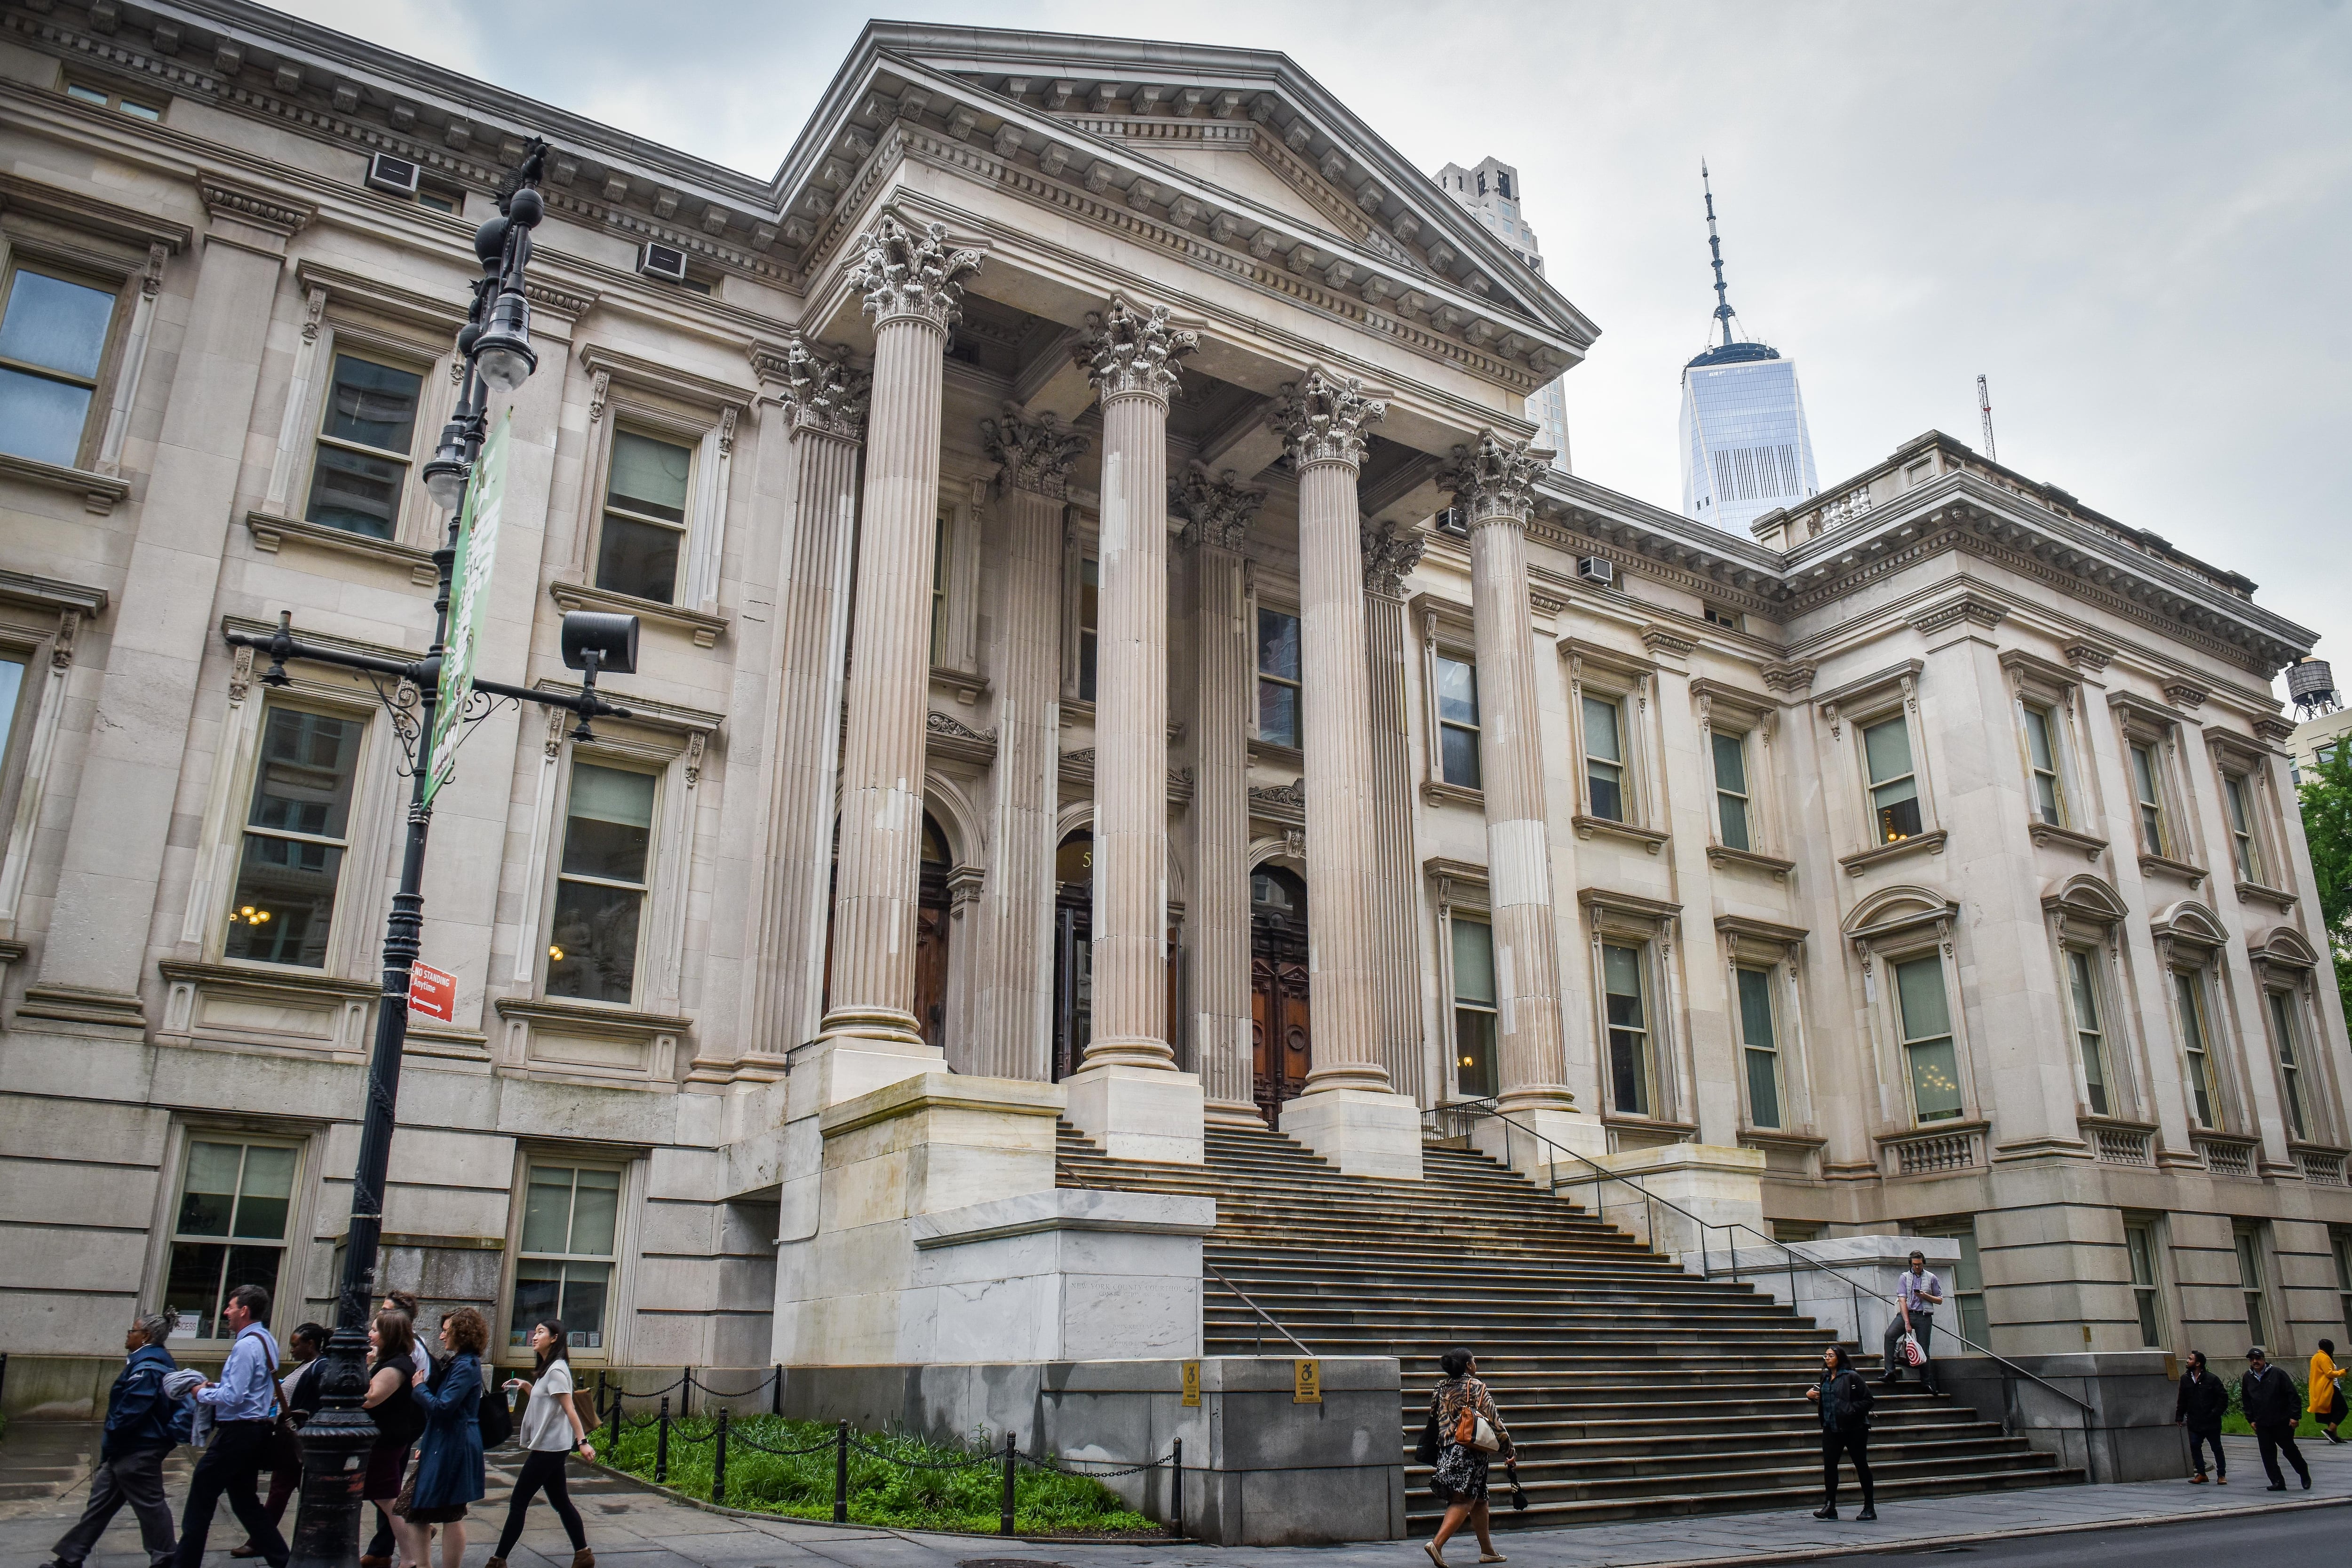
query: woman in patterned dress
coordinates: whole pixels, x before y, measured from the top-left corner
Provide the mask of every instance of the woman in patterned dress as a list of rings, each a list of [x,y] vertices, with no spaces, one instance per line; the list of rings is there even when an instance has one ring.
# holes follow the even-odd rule
[[[1512,1441],[1486,1385],[1475,1375],[1475,1360],[1468,1350],[1456,1347],[1439,1359],[1444,1375],[1433,1393],[1431,1409],[1436,1422],[1440,1452],[1431,1483],[1433,1493],[1448,1506],[1441,1526],[1424,1549],[1437,1568],[1447,1568],[1442,1553],[1444,1544],[1467,1522],[1479,1542],[1481,1564],[1496,1564],[1507,1561],[1496,1551],[1489,1532],[1488,1480],[1489,1454],[1454,1437],[1465,1411],[1486,1417],[1500,1444],[1499,1452],[1507,1462],[1515,1458]]]

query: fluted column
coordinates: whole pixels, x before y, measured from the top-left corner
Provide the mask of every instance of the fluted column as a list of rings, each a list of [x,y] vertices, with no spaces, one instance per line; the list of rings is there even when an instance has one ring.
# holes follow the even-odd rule
[[[1000,465],[1002,655],[995,674],[997,732],[990,874],[980,897],[973,1060],[983,1075],[1043,1080],[1048,1076],[1055,835],[1057,803],[1063,538],[1069,473],[1087,444],[1050,412],[1033,418],[1017,404],[1007,402],[1000,417],[981,422],[984,447]]]
[[[1422,962],[1415,883],[1418,873],[1412,841],[1413,804],[1405,676],[1406,648],[1402,579],[1423,554],[1423,538],[1417,531],[1386,523],[1362,531],[1363,596],[1371,721],[1374,833],[1371,847],[1375,895],[1380,1054],[1393,1088],[1424,1104],[1433,1099],[1423,1032]]]
[[[1167,545],[1166,427],[1169,396],[1178,381],[1176,360],[1197,347],[1195,334],[1171,329],[1164,306],[1143,310],[1115,298],[1107,312],[1093,315],[1078,353],[1100,399],[1104,433],[1101,479],[1095,785],[1092,1033],[1084,1065],[1173,1068],[1166,1016],[1167,829]]]
[[[1171,489],[1171,508],[1185,519],[1178,543],[1190,556],[1195,620],[1193,738],[1197,784],[1189,813],[1192,876],[1188,900],[1193,1027],[1207,1121],[1264,1125],[1254,1098],[1253,1023],[1251,1007],[1247,742],[1254,670],[1243,558],[1247,529],[1265,493],[1228,471],[1214,477],[1196,463]]]
[[[768,847],[750,961],[753,973],[749,1042],[737,1066],[740,1076],[771,1077],[781,1071],[783,1055],[819,1029],[833,841],[833,819],[856,520],[858,457],[866,418],[872,378],[850,366],[845,351],[819,343],[793,342],[761,376],[777,386],[777,407],[794,445],[793,507],[775,607],[778,655]]]
[[[1491,913],[1498,993],[1500,1109],[1522,1118],[1572,1111],[1559,999],[1559,982],[1525,536],[1534,479],[1544,464],[1526,442],[1506,441],[1490,431],[1454,451],[1454,464],[1442,477],[1470,531],[1474,616],[1480,701],[1480,763],[1487,834]]]
[[[1374,783],[1358,488],[1369,426],[1385,415],[1385,405],[1351,379],[1332,376],[1318,367],[1284,389],[1269,418],[1286,443],[1297,476],[1312,1058],[1304,1093],[1283,1108],[1282,1126],[1349,1173],[1419,1177],[1419,1113],[1409,1097],[1395,1094],[1380,1053],[1377,880],[1373,871]]]
[[[857,244],[863,257],[851,277],[875,322],[876,341],[842,776],[842,803],[830,1007],[823,1023],[825,1036],[869,1037],[906,1049],[923,1049],[913,1011],[931,595],[945,336],[957,312],[961,279],[979,267],[978,253],[950,248],[942,225],[916,231],[887,214]]]

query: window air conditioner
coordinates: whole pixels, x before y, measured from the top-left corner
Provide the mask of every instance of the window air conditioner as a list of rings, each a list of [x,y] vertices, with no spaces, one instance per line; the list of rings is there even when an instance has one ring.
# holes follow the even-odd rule
[[[1577,571],[1580,579],[1604,587],[1614,586],[1614,563],[1604,558],[1589,556],[1579,559]]]
[[[390,193],[413,197],[419,189],[419,166],[412,161],[379,153],[372,156],[364,183],[373,188]]]
[[[686,254],[675,247],[648,242],[641,247],[636,268],[641,275],[674,282],[684,282],[686,279]]]

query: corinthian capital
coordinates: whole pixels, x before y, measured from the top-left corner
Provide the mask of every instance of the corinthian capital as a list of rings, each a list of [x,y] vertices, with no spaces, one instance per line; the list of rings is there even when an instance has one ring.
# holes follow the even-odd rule
[[[1070,430],[1056,415],[1047,412],[1033,416],[1018,403],[1008,401],[1003,405],[1002,417],[979,422],[984,448],[1000,466],[1000,482],[1008,489],[1024,490],[1057,500],[1066,498],[1070,470],[1087,447],[1087,438]]]
[[[871,389],[871,375],[851,367],[846,349],[817,342],[795,341],[787,344],[780,355],[755,351],[753,363],[763,379],[782,383],[779,401],[791,419],[792,433],[814,432],[855,442],[862,437]]]
[[[1284,437],[1296,468],[1321,462],[1341,462],[1360,466],[1367,442],[1367,426],[1385,417],[1386,402],[1366,392],[1360,380],[1332,376],[1318,366],[1311,368],[1299,382],[1285,384],[1268,416],[1268,426]]]
[[[865,295],[864,310],[879,326],[894,321],[915,319],[944,331],[959,318],[963,279],[979,269],[981,252],[950,247],[943,225],[933,223],[918,231],[886,213],[872,231],[859,237],[855,245],[860,258],[849,275],[849,285]]]
[[[1402,595],[1402,579],[1422,558],[1425,542],[1423,535],[1410,528],[1401,531],[1393,521],[1383,521],[1376,526],[1361,526],[1360,535],[1364,565],[1364,584],[1366,591],[1394,599]]]
[[[1138,309],[1122,297],[1113,297],[1107,312],[1089,312],[1086,318],[1087,331],[1073,352],[1076,363],[1085,368],[1099,396],[1106,401],[1118,395],[1145,395],[1165,402],[1180,383],[1177,361],[1197,351],[1198,333],[1171,327],[1166,306]]]
[[[1178,543],[1184,549],[1202,543],[1235,552],[1244,548],[1249,525],[1267,493],[1264,488],[1244,482],[1231,469],[1213,475],[1203,465],[1194,460],[1184,473],[1170,481],[1170,513],[1183,520]]]
[[[1440,487],[1452,492],[1465,525],[1472,529],[1491,522],[1526,523],[1529,511],[1534,479],[1544,469],[1549,452],[1533,448],[1529,442],[1508,440],[1486,429],[1472,442],[1452,447],[1452,462],[1436,477]]]

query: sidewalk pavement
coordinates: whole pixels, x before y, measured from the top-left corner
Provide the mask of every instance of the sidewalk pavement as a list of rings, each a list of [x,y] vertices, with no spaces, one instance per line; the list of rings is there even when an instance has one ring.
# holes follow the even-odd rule
[[[1783,1562],[1867,1552],[1914,1551],[2007,1538],[2352,1504],[2352,1448],[2313,1439],[2302,1445],[2314,1474],[2313,1490],[2268,1493],[2252,1438],[2226,1438],[2232,1479],[2227,1487],[2172,1481],[2045,1489],[1890,1502],[1871,1525],[1851,1520],[1858,1500],[1849,1474],[1840,1498],[1848,1518],[1822,1522],[1803,1510],[1699,1516],[1552,1531],[1497,1531],[1497,1543],[1516,1568],[1649,1568]],[[625,1479],[575,1470],[574,1497],[603,1568],[1425,1568],[1419,1541],[1297,1549],[1221,1549],[1198,1543],[1029,1542],[787,1521],[698,1507]],[[79,1512],[98,1428],[90,1424],[15,1424],[0,1445],[0,1568],[39,1568],[54,1541]],[[544,1503],[533,1505],[511,1568],[568,1568],[570,1546]],[[494,1549],[516,1455],[493,1465],[490,1492],[469,1520],[467,1563],[478,1568]],[[89,1559],[89,1568],[145,1568],[133,1519],[126,1508]],[[225,1507],[213,1531],[212,1568],[235,1568],[226,1554],[240,1534]],[[166,1479],[175,1508],[185,1493],[185,1460],[176,1455]],[[1452,1563],[1475,1564],[1476,1547],[1466,1536],[1450,1550]]]

